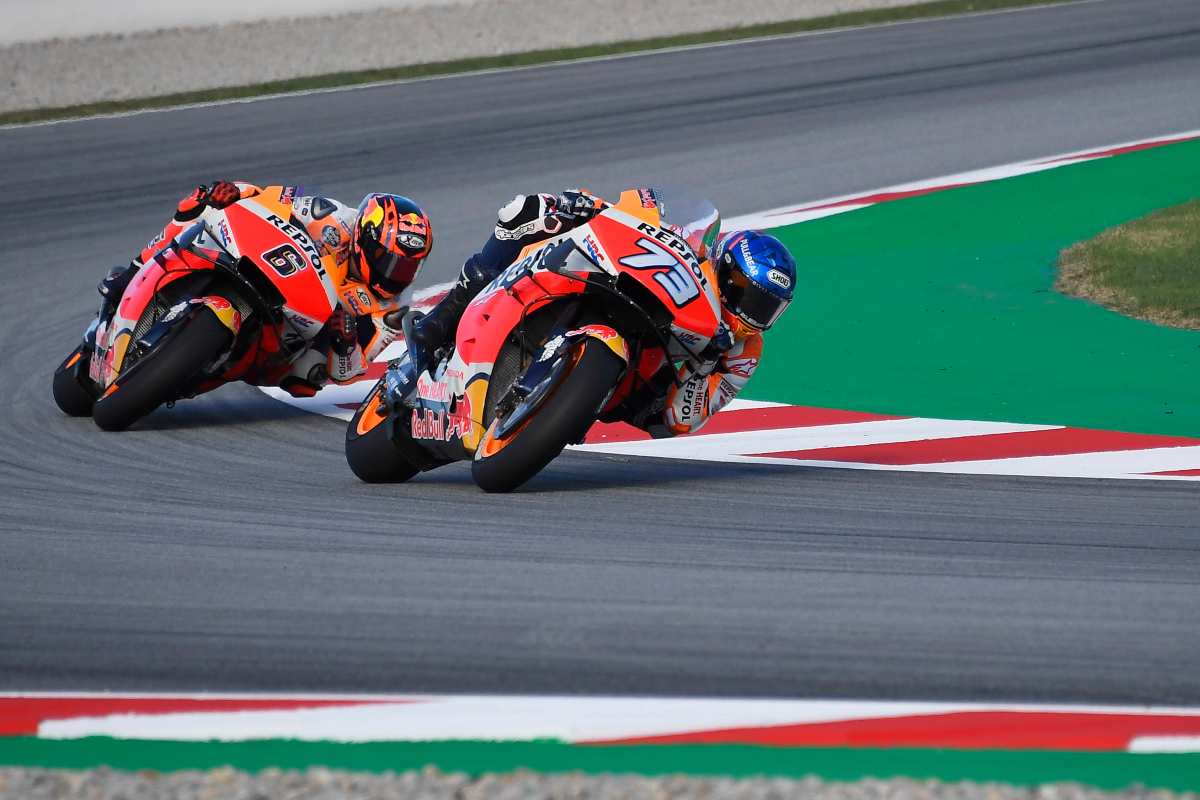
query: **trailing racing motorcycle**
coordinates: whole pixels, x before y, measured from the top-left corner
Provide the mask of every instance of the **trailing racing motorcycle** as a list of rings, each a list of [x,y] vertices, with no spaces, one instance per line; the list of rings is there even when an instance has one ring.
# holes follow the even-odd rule
[[[580,442],[595,420],[613,413],[655,375],[665,360],[701,362],[721,319],[713,265],[698,255],[709,251],[720,227],[716,209],[707,201],[659,190],[632,189],[579,228],[527,247],[471,302],[457,328],[454,346],[417,376],[407,355],[393,361],[357,410],[347,428],[346,457],[356,476],[367,482],[398,482],[450,462],[471,459],[474,482],[488,492],[510,491],[533,477],[569,444]]]
[[[105,301],[81,342],[58,367],[53,377],[53,396],[60,409],[72,416],[91,416],[102,430],[123,430],[161,405],[205,393],[227,382],[240,380],[257,385],[277,385],[298,358],[308,351],[338,305],[337,293],[328,271],[336,267],[331,256],[323,255],[301,226],[290,218],[294,188],[277,186],[222,209],[207,208],[196,222],[162,247],[128,283],[120,297]]]

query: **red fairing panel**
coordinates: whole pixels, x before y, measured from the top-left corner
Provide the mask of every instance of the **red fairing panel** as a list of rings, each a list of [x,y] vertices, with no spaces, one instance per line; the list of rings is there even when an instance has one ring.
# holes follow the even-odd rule
[[[253,259],[284,297],[289,308],[319,323],[326,321],[333,311],[326,285],[325,273],[320,253],[305,233],[296,226],[274,215],[264,218],[242,204],[229,206],[225,213],[231,225],[238,248],[243,256]]]

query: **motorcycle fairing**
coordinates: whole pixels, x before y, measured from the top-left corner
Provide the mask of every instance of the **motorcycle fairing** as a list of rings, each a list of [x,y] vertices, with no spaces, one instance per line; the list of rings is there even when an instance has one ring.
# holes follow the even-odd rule
[[[333,265],[331,256],[324,255],[300,225],[291,221],[290,206],[260,196],[231,205],[222,212],[231,229],[234,255],[246,256],[261,266],[262,270],[286,300],[285,313],[323,325],[339,304],[336,289],[328,271]]]
[[[657,225],[658,208],[641,208],[637,214],[610,206],[587,225],[528,247],[469,304],[457,328],[455,351],[434,370],[418,376],[415,391],[402,401],[405,384],[401,365],[390,367],[386,376],[387,396],[400,403],[391,417],[394,422],[393,439],[418,443],[428,466],[472,457],[486,434],[483,417],[490,379],[503,345],[529,314],[554,301],[585,293],[590,273],[602,272],[614,278],[626,271],[675,314],[675,330],[700,350],[716,332],[720,314],[714,273],[707,261],[701,261],[679,235]],[[505,425],[512,432],[536,409],[538,376],[549,369],[582,338],[597,338],[628,365],[632,354],[623,336],[607,324],[588,324],[564,331],[548,342],[524,375],[531,406]],[[577,252],[581,257],[564,257],[564,247]]]

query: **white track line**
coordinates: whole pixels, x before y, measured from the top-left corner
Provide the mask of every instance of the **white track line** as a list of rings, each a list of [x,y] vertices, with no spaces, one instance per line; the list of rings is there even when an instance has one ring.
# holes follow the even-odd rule
[[[1192,708],[809,700],[556,696],[440,695],[390,698],[394,703],[294,710],[265,710],[129,714],[44,720],[39,727],[40,738],[70,739],[94,736],[140,739],[196,741],[212,740],[233,741],[280,738],[314,741],[423,741],[477,739],[507,741],[557,739],[572,742],[654,736],[729,728],[760,727],[965,712],[1085,713],[1200,716],[1200,708]]]
[[[704,435],[703,430],[697,435],[665,439],[581,445],[578,449],[596,452],[687,459],[713,456],[722,459],[731,454],[743,455],[757,453],[910,442],[963,437],[1051,430],[1062,426],[916,418],[849,423]]]

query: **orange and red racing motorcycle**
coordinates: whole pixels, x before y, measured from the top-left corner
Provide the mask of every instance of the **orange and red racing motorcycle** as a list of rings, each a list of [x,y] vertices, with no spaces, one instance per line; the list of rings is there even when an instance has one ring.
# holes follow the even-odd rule
[[[79,346],[58,366],[53,379],[53,395],[58,406],[70,416],[90,416],[104,430],[123,430],[164,403],[198,395],[238,379],[255,385],[277,385],[298,358],[310,349],[338,304],[336,286],[328,273],[337,267],[331,256],[323,254],[292,215],[293,187],[276,186],[222,209],[207,208],[196,222],[158,250],[129,283],[114,305],[104,305]]]
[[[393,361],[351,419],[347,430],[346,457],[357,477],[369,482],[398,482],[451,462],[471,459],[473,480],[486,491],[509,491],[529,480],[571,443],[578,443],[596,420],[614,412],[668,363],[699,361],[719,326],[720,306],[713,267],[705,258],[720,228],[716,209],[705,200],[654,189],[634,189],[623,193],[585,225],[527,248],[471,302],[458,326],[452,351],[442,355],[430,369],[415,376],[407,355]]]

